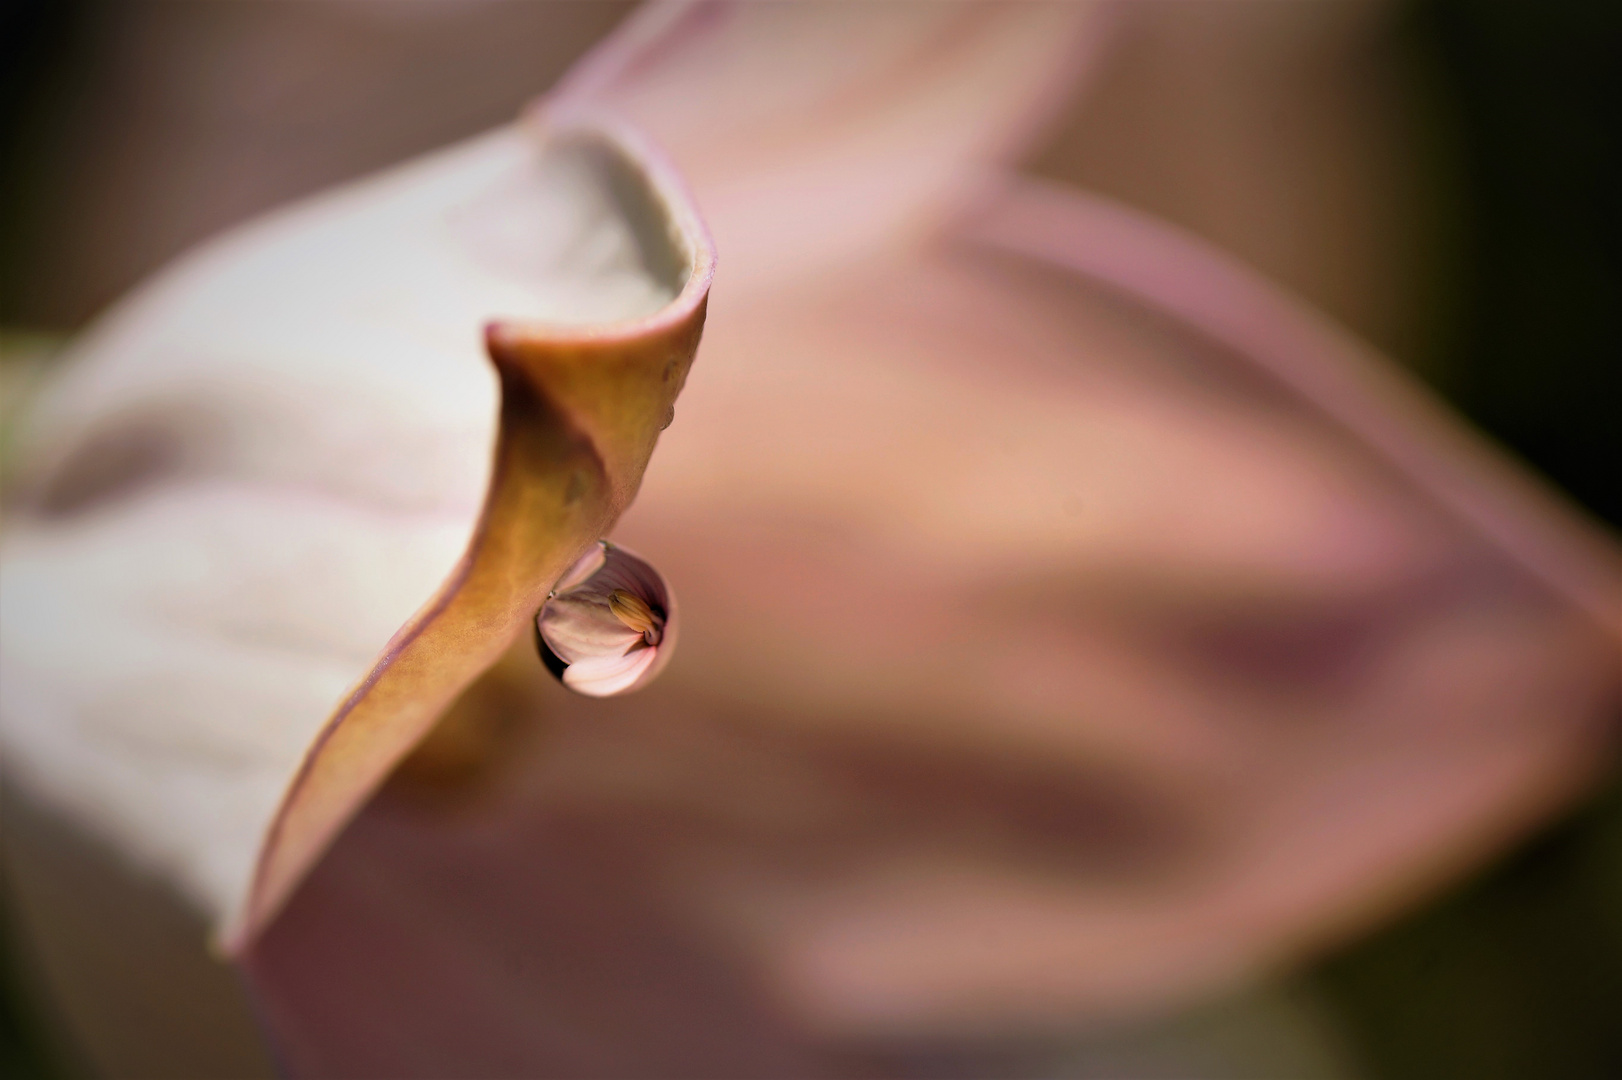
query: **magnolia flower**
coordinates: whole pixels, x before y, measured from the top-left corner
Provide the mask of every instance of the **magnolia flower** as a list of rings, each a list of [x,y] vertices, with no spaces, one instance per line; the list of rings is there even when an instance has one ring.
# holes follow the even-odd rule
[[[305,210],[322,221],[371,216],[438,166],[450,176],[395,245],[396,221],[312,243],[313,220],[283,218],[225,251],[281,272],[271,292],[221,254],[157,297],[237,344],[222,359],[188,338],[204,402],[215,402],[239,353],[264,356],[255,390],[304,379],[281,427],[240,456],[279,480],[296,467],[352,501],[382,490],[392,516],[463,509],[430,558],[366,576],[386,530],[369,531],[352,562],[276,606],[347,521],[342,500],[323,497],[297,522],[279,502],[250,520],[201,473],[174,474],[198,504],[127,502],[103,564],[51,520],[7,540],[6,717],[34,786],[228,910],[258,834],[221,827],[204,846],[145,803],[168,795],[148,784],[110,815],[92,803],[120,792],[81,734],[100,700],[136,703],[105,726],[201,789],[170,716],[199,700],[198,741],[285,730],[276,765],[310,754],[299,773],[260,769],[254,809],[282,801],[270,838],[234,945],[284,1062],[307,1075],[796,1075],[882,1069],[882,1050],[1034,1043],[1167,1010],[1307,957],[1505,847],[1592,783],[1615,711],[1616,557],[1611,545],[1479,442],[1370,349],[1233,260],[1160,222],[1018,169],[1021,158],[1085,88],[1108,29],[1096,4],[654,5],[628,20],[535,110],[538,122]],[[491,406],[470,381],[401,379],[400,342],[419,376],[470,362],[458,327],[508,295],[461,263],[408,290],[393,269],[421,238],[451,236],[511,272],[569,215],[533,212],[533,186],[479,162],[510,165],[565,116],[613,116],[658,141],[690,184],[727,258],[703,358],[616,536],[657,555],[683,596],[684,660],[641,694],[608,703],[542,688],[488,700],[544,721],[545,738],[499,748],[505,777],[445,814],[375,783],[454,695],[535,617],[542,643],[585,691],[644,678],[667,653],[674,609],[658,579],[592,545],[629,501],[673,388],[586,385],[587,365],[552,364],[507,331],[490,334],[493,356],[526,355],[544,394],[504,408],[538,441],[625,413],[635,445],[612,504],[485,614],[446,630],[468,653],[420,658],[434,693],[389,683],[417,625],[438,626],[439,600],[409,616],[467,538],[470,500],[419,498],[412,482],[452,474],[461,496],[491,432],[449,439],[447,390]],[[599,236],[541,246],[557,295],[590,310],[623,288],[654,326],[694,330],[709,266],[696,224],[676,211],[678,245],[608,246],[614,270],[666,267],[663,291],[616,271],[572,281],[562,252],[597,253]],[[261,611],[280,612],[303,649],[151,651],[183,694],[141,693],[137,666],[114,664],[171,592],[191,598],[228,643],[265,640]],[[95,358],[59,389],[51,414],[132,409],[165,375],[111,358],[150,355],[140,321],[122,314],[82,347]],[[322,696],[281,704],[285,655],[366,657],[402,618],[408,630]],[[369,690],[395,704],[318,731],[311,704]],[[526,551],[526,515],[485,513],[474,543]],[[187,575],[212,560],[259,587],[253,605]],[[344,731],[388,744],[356,776],[333,744]],[[122,608],[119,575],[97,565],[167,574]],[[356,411],[370,408],[386,437],[338,442]],[[450,292],[462,306],[425,327],[413,308]],[[588,204],[621,189],[597,176],[563,190]],[[280,527],[241,567],[220,554]],[[305,287],[303,278],[341,252],[356,262]],[[192,545],[191,532],[223,518],[239,531]],[[362,615],[369,635],[319,636]],[[322,323],[336,285],[349,317]],[[197,873],[205,846],[232,872]],[[333,592],[373,580],[380,596]]]
[[[647,684],[668,661],[675,642],[676,625],[675,604],[668,588],[653,566],[622,548],[604,541],[586,552],[557,585],[536,617],[537,645],[549,670],[569,688],[593,697],[611,696]]]

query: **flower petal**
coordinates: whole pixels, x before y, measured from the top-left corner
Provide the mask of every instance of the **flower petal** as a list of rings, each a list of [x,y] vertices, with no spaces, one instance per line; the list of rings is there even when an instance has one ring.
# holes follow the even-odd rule
[[[622,656],[643,641],[643,634],[630,628],[613,616],[607,604],[599,598],[575,596],[548,601],[538,619],[539,629],[547,645],[566,666],[607,655]]]
[[[606,549],[601,543],[590,546],[586,551],[564,575],[554,587],[554,592],[567,592],[581,585],[602,569],[606,558]]]
[[[635,688],[644,678],[657,660],[661,648],[652,646],[642,646],[622,655],[599,655],[573,663],[563,672],[562,681],[571,689],[588,696],[603,697],[616,695]]]
[[[704,227],[660,155],[615,120],[574,113],[505,129],[252,224],[188,256],[95,325],[32,416],[18,483],[28,504],[10,518],[0,557],[0,733],[18,781],[179,884],[238,946],[265,924],[347,820],[442,711],[523,629],[548,592],[629,505],[691,362],[703,321],[714,256]],[[229,669],[277,673],[274,693],[244,691],[253,681],[218,677]]]
[[[837,267],[865,247],[915,238],[960,205],[995,167],[1024,149],[1035,132],[1073,102],[1107,36],[1111,16],[1106,4],[1079,0],[1059,3],[652,3],[639,11],[554,90],[554,102],[611,108],[658,136],[691,184],[706,192],[706,217],[729,258],[752,267],[731,286],[741,294],[780,285],[784,276]]]

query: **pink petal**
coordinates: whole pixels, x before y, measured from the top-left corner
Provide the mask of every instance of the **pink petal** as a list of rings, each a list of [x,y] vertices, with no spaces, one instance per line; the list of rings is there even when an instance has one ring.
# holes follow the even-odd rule
[[[706,219],[731,264],[751,268],[730,283],[735,294],[755,290],[812,265],[830,268],[887,238],[916,238],[978,186],[980,174],[1023,150],[1036,131],[1073,100],[1106,36],[1109,11],[1099,3],[658,3],[643,8],[569,75],[548,100],[547,110],[608,107],[656,136],[694,187],[704,191]]]
[[[593,598],[549,601],[540,618],[541,632],[549,647],[564,663],[572,665],[590,659],[622,656],[643,641],[643,635],[620,622],[607,610],[607,606]]]
[[[602,544],[591,544],[585,552],[554,586],[553,591],[559,593],[567,592],[578,587],[602,569],[607,557]]]
[[[1616,627],[1594,601],[1617,595],[1616,552],[1417,393],[1359,345],[1227,260],[1168,232],[989,176],[1078,67],[1088,36],[1081,8],[904,6],[875,15],[855,8],[667,7],[635,20],[559,94],[564,105],[607,101],[650,126],[688,171],[728,253],[734,291],[707,331],[704,362],[622,533],[657,542],[699,629],[678,673],[625,705],[548,701],[552,738],[502,802],[461,820],[425,822],[387,795],[372,805],[251,959],[270,1021],[298,1072],[785,1075],[850,1071],[840,1048],[1003,1045],[1151,1015],[1304,958],[1378,921],[1510,845],[1594,783],[1614,734]],[[867,18],[904,20],[908,34],[863,35]],[[794,47],[807,26],[842,48]]]
[[[649,671],[661,651],[661,647],[642,647],[621,655],[599,655],[571,663],[563,675],[563,682],[573,690],[591,697],[609,697],[635,688]]]

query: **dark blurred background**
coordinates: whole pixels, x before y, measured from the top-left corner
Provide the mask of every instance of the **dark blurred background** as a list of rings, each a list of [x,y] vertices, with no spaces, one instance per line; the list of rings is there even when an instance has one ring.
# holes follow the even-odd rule
[[[505,121],[631,8],[623,3],[138,3],[12,0],[5,5],[0,66],[0,326],[8,338],[71,332],[144,275],[194,242],[251,213]],[[1428,331],[1409,349],[1360,325],[1491,436],[1613,527],[1621,523],[1622,401],[1622,158],[1622,6],[1590,0],[1418,0],[1381,19],[1422,112],[1420,159],[1440,214],[1425,262]],[[1622,792],[1614,787],[1485,874],[1319,965],[1305,977],[1332,1007],[1360,1065],[1375,1077],[1622,1077]],[[48,1008],[34,996],[16,940],[6,937],[4,1009],[0,1009],[0,1072],[13,1078],[75,1075],[79,1067],[50,1035]]]

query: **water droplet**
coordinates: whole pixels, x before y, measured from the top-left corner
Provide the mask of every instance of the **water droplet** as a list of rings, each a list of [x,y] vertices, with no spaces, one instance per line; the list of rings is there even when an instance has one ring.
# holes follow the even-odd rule
[[[645,686],[667,662],[674,643],[675,611],[673,596],[661,575],[649,563],[623,548],[603,540],[589,549],[562,577],[535,618],[537,650],[547,669],[571,689],[590,696],[611,696]]]

